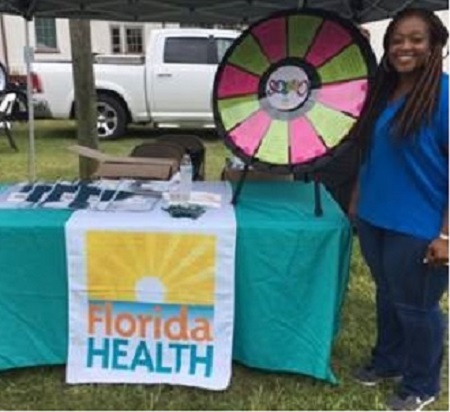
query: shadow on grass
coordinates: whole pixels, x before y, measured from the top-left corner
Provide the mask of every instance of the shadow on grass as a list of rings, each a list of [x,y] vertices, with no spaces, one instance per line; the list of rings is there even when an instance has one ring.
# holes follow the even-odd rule
[[[218,140],[219,137],[215,129],[197,129],[175,128],[154,128],[149,125],[130,125],[127,130],[125,135],[117,139],[107,139],[102,141],[124,141],[128,139],[155,139],[166,134],[194,134],[205,140],[211,141]],[[35,132],[36,137],[43,139],[76,139],[77,134],[75,121],[40,120],[36,121]],[[28,131],[28,125],[22,122],[17,128],[23,132]]]

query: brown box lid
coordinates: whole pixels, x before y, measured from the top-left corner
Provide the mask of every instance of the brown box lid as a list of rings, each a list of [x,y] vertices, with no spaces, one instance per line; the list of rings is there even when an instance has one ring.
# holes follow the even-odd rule
[[[98,150],[78,145],[71,145],[69,150],[81,156],[93,159],[99,163],[98,168],[94,175],[97,177],[120,178],[142,178],[160,180],[169,180],[178,169],[178,163],[176,159],[160,158],[145,158],[126,156],[112,156],[104,153]]]
[[[175,164],[160,165],[154,164],[143,164],[121,163],[116,163],[107,161],[109,162],[100,163],[95,174],[96,177],[114,178],[135,178],[157,180],[169,180],[176,170]]]

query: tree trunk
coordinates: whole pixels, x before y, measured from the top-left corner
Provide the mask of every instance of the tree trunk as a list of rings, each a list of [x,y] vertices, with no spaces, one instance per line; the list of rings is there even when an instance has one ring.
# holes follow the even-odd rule
[[[75,97],[75,110],[77,122],[77,139],[79,145],[86,146],[94,149],[98,148],[97,121],[96,96],[94,83],[93,60],[91,49],[91,39],[90,20],[72,19],[69,22],[70,32],[73,74]],[[79,172],[81,180],[89,180],[97,167],[97,163],[95,160],[86,158],[80,156],[79,161]]]

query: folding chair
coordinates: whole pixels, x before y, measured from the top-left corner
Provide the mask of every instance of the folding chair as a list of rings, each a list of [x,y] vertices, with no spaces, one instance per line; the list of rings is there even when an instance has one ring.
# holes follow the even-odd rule
[[[144,143],[137,146],[133,148],[130,154],[131,157],[139,157],[170,158],[175,160],[177,165],[178,170],[182,158],[185,152],[184,148],[179,145],[172,143],[152,142],[154,143]]]
[[[18,151],[18,148],[14,140],[10,130],[11,128],[11,117],[14,105],[17,97],[16,93],[10,92],[6,93],[3,99],[0,104],[0,126],[4,131],[11,147],[16,151]]]
[[[192,161],[193,167],[193,180],[198,180],[202,181],[205,177],[205,147],[202,141],[198,136],[191,134],[165,134],[158,137],[157,141],[163,143],[176,143],[182,146],[186,152],[190,155]]]

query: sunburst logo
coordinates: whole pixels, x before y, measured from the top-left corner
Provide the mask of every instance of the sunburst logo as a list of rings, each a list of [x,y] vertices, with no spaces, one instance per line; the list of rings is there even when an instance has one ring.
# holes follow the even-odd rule
[[[88,368],[100,367],[104,369],[130,372],[143,369],[150,373],[200,375],[209,378],[212,374],[214,359],[214,309],[216,237],[209,235],[164,233],[150,233],[99,231],[89,231],[86,236],[88,298],[86,354],[86,364]]]
[[[216,244],[214,236],[190,234],[150,233],[89,232],[87,236],[87,263],[89,298],[95,300],[177,304],[212,305],[214,300],[214,290],[215,252]]]

